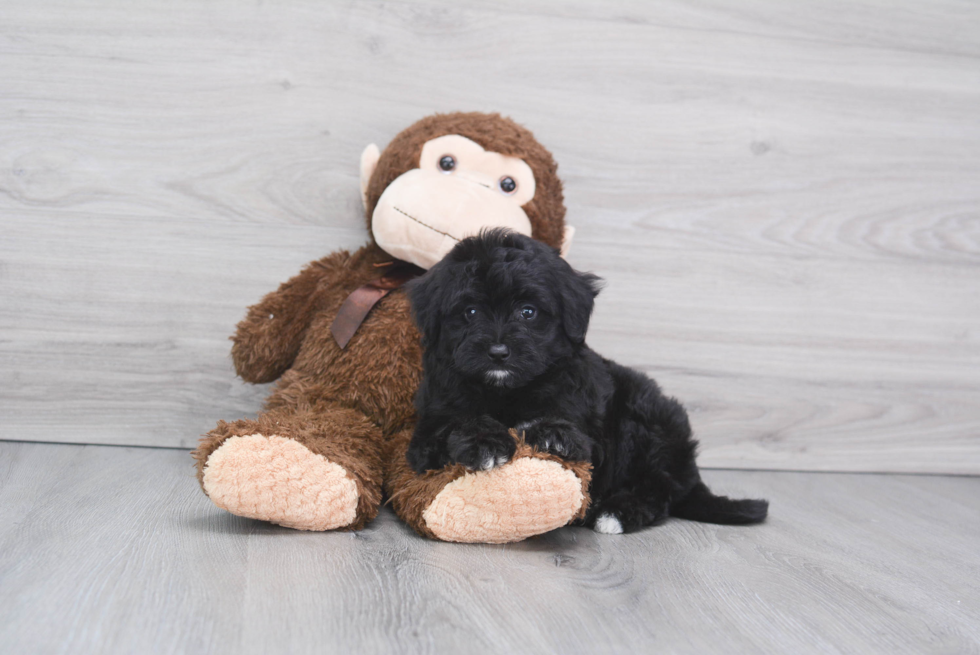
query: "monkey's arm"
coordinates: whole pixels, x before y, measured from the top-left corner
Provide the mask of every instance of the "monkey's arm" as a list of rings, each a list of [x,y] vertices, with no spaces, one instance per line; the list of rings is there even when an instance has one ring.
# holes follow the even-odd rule
[[[232,355],[238,375],[250,383],[264,383],[274,381],[292,365],[316,310],[316,290],[322,286],[329,286],[336,273],[337,260],[348,255],[342,251],[307,265],[300,273],[281,285],[277,290],[268,294],[257,304],[249,308],[246,317],[238,324],[233,338]]]

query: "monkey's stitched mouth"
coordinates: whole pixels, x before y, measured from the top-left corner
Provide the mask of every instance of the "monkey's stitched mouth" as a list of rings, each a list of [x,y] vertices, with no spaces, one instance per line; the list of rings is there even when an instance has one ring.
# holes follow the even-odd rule
[[[461,240],[447,233],[437,229],[412,216],[399,208],[396,205],[393,209],[419,224],[429,229],[452,239],[457,242]]]

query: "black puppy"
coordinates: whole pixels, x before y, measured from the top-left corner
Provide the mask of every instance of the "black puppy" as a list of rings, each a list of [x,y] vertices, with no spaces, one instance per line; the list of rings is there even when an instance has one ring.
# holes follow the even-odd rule
[[[498,229],[462,241],[424,276],[410,284],[410,299],[425,345],[423,379],[415,400],[419,419],[406,457],[418,473],[457,461],[471,469],[488,469],[508,462],[516,448],[507,428],[515,427],[531,445],[571,460],[591,460],[594,470],[590,491],[593,501],[583,524],[605,533],[629,532],[659,522],[669,515],[698,521],[727,524],[747,524],[765,520],[769,503],[763,500],[735,500],[713,495],[701,481],[695,461],[695,446],[685,409],[675,400],[663,395],[655,382],[642,374],[598,356],[584,341],[600,280],[592,275],[575,272],[552,248],[530,238]]]

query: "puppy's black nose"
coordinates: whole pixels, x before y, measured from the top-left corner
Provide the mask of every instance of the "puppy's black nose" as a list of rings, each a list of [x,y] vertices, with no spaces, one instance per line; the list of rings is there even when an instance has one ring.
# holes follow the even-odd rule
[[[502,361],[508,358],[510,353],[509,348],[503,344],[492,344],[489,349],[489,354],[490,358],[498,361]]]

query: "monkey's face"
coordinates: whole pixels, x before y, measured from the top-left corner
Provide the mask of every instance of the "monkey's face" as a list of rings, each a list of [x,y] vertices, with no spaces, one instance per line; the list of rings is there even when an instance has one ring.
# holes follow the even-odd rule
[[[486,150],[474,141],[459,135],[446,135],[429,140],[422,146],[418,167],[402,174],[387,186],[378,201],[372,216],[372,231],[377,245],[393,256],[427,269],[437,262],[462,239],[478,234],[483,228],[502,227],[529,236],[533,233],[531,223],[523,208],[535,195],[535,178],[531,168],[521,159]],[[378,159],[376,146],[371,154],[367,149],[362,159],[362,176],[370,176]]]

